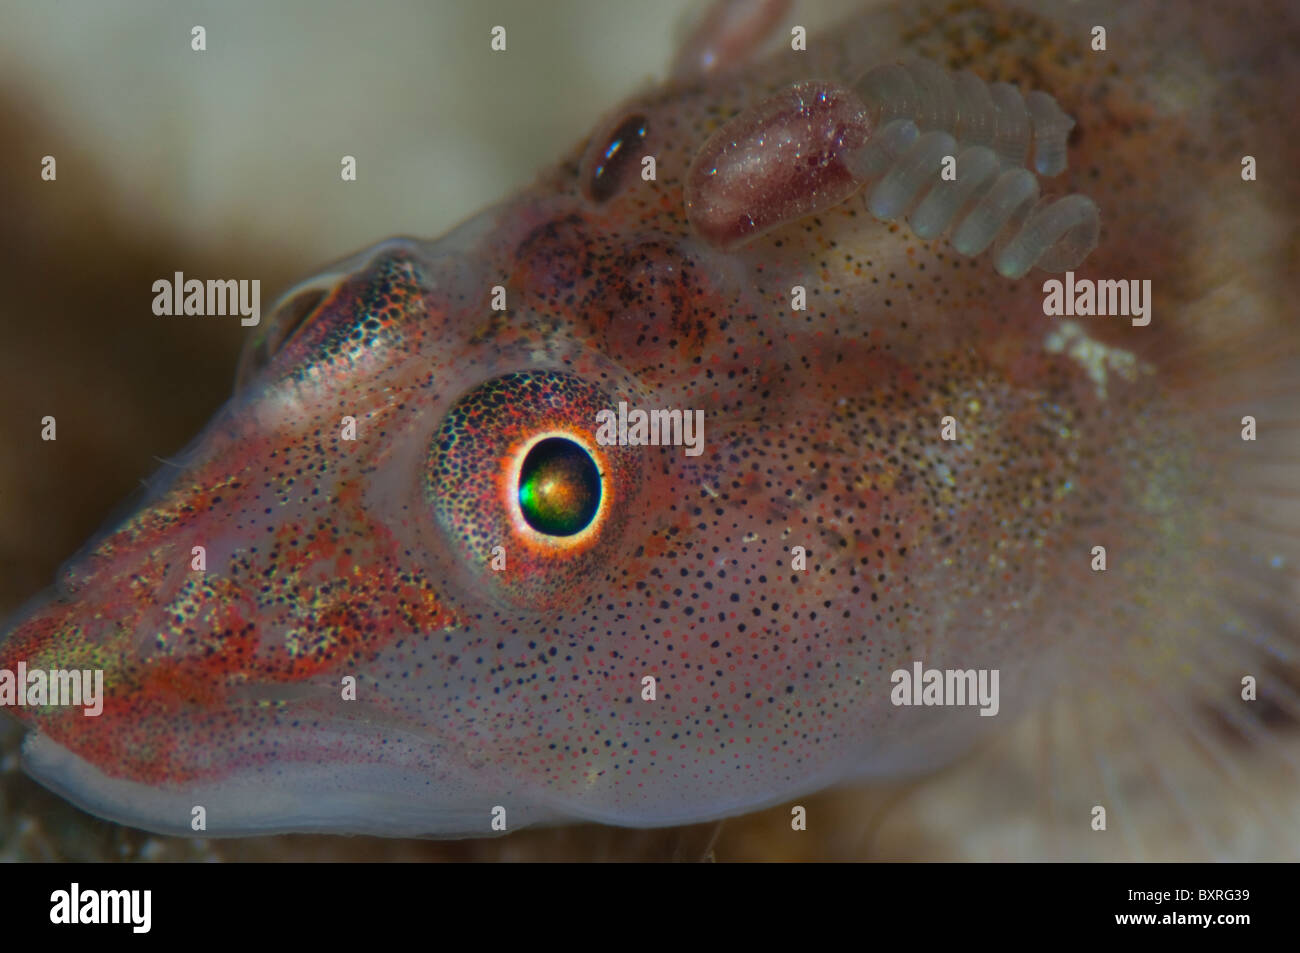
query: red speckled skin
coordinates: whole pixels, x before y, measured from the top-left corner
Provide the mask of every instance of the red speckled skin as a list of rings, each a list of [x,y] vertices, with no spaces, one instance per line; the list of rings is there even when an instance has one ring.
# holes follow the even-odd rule
[[[32,751],[32,771],[93,810],[157,830],[186,830],[191,802],[207,804],[209,833],[306,828],[437,834],[489,833],[491,807],[506,806],[512,825],[573,816],[639,826],[695,821],[759,807],[855,775],[888,775],[941,763],[1067,683],[1095,687],[1120,668],[1135,682],[1166,677],[1175,646],[1206,646],[1240,616],[1208,578],[1206,564],[1272,556],[1220,518],[1240,449],[1231,408],[1273,371],[1216,375],[1201,353],[1218,335],[1209,275],[1238,307],[1243,353],[1270,339],[1292,360],[1296,331],[1278,326],[1276,257],[1211,241],[1206,222],[1232,229],[1243,211],[1212,196],[1241,188],[1232,136],[1283,74],[1234,72],[1266,45],[1267,25],[1223,50],[1201,43],[1218,8],[1196,3],[1197,25],[1154,31],[1155,6],[1123,3],[1110,12],[1112,53],[1091,54],[1085,16],[1064,6],[1045,17],[996,3],[887,7],[753,65],[682,76],[624,106],[536,186],[437,242],[393,241],[352,261],[319,307],[156,486],[137,513],[71,564],[55,595],[18,620],[0,647],[0,667],[103,667],[109,700],[100,719],[56,708],[16,712],[45,742]],[[1082,357],[1047,348],[1040,272],[1020,282],[873,220],[855,199],[792,222],[730,253],[709,248],[685,215],[684,178],[698,150],[721,123],[795,81],[846,82],[901,50],[1052,93],[1081,128],[1061,190],[1089,193],[1103,210],[1103,242],[1079,276],[1152,279],[1153,325],[1094,318],[1085,332],[1136,362],[1100,387]],[[501,529],[508,569],[492,571],[466,517],[438,518],[426,494],[434,437],[456,400],[514,371],[574,375],[616,404],[705,410],[704,455],[669,447],[616,448],[609,461],[612,511],[583,571]],[[928,666],[1001,670],[1001,714],[890,705],[890,673],[918,658]],[[583,188],[603,134],[639,113],[648,130],[604,203]],[[1295,168],[1295,146],[1275,116],[1252,142],[1274,167]],[[591,437],[596,423],[556,396],[555,418]],[[1091,573],[1090,548],[1101,542],[1124,572]],[[1293,183],[1259,183],[1277,208],[1294,208]],[[656,157],[656,179],[642,180],[640,155]],[[206,546],[206,571],[190,569],[194,545]],[[356,441],[340,439],[343,416],[356,418]],[[943,441],[940,421],[951,414],[960,436]],[[794,287],[806,288],[807,311],[791,310]],[[505,287],[507,310],[491,310],[495,285]],[[1181,82],[1184,72],[1213,80],[1208,90]],[[794,546],[807,550],[807,571],[792,569]],[[642,699],[643,677],[657,679],[657,699]],[[50,741],[79,760],[54,758]],[[354,676],[355,702],[339,689]]]

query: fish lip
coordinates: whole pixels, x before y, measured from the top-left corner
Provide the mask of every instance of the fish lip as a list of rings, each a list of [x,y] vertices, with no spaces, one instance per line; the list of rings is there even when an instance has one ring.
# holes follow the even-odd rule
[[[400,790],[404,772],[372,765],[363,776],[366,783],[335,790],[314,790],[310,797],[294,793],[287,781],[272,788],[252,777],[257,787],[257,797],[239,796],[251,780],[243,776],[193,786],[168,787],[113,777],[37,730],[29,733],[22,747],[23,768],[37,783],[89,814],[131,827],[163,835],[216,839],[296,833],[317,834],[352,834],[392,837],[486,837],[494,834],[483,821],[488,814],[483,797],[434,809],[417,797],[392,795],[387,791]],[[566,816],[540,800],[533,799],[516,809],[525,812],[521,826],[559,823]],[[207,820],[226,825],[197,831],[191,827],[194,806],[235,805],[210,814]],[[332,776],[333,766],[293,766],[309,780]],[[510,791],[493,795],[508,799]],[[384,774],[391,773],[390,783],[385,783]]]

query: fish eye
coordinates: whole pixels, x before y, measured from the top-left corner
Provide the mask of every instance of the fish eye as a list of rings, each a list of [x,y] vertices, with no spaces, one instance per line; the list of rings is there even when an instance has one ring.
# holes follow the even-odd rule
[[[518,478],[518,502],[523,519],[539,533],[559,537],[573,536],[591,525],[599,509],[602,497],[601,478],[592,455],[576,441],[565,437],[547,437],[534,444],[523,459]]]
[[[452,402],[431,441],[424,473],[424,498],[448,545],[482,583],[486,594],[517,607],[552,608],[576,599],[618,549],[641,482],[641,458],[634,447],[601,445],[595,437],[597,413],[617,404],[611,395],[579,375],[556,370],[515,371],[483,382]]]

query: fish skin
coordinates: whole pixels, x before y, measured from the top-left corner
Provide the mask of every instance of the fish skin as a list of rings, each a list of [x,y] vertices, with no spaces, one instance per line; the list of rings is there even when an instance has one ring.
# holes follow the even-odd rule
[[[889,672],[911,664],[1001,669],[1006,722],[1067,687],[1087,695],[1130,681],[1143,693],[1192,699],[1186,659],[1212,653],[1209,681],[1240,672],[1249,645],[1294,634],[1284,581],[1252,576],[1254,603],[1281,604],[1283,621],[1264,634],[1221,573],[1294,558],[1292,540],[1262,540],[1222,517],[1258,501],[1231,499],[1249,469],[1226,408],[1270,392],[1294,399],[1296,328],[1284,323],[1288,247],[1276,209],[1295,209],[1294,185],[1257,182],[1269,197],[1223,204],[1239,183],[1240,133],[1255,134],[1262,167],[1293,168],[1295,136],[1259,118],[1292,64],[1254,74],[1242,64],[1269,47],[1259,35],[1216,29],[1208,6],[1153,54],[1092,57],[1082,34],[1006,6],[955,4],[938,14],[884,7],[801,55],[782,53],[754,70],[678,80],[622,108],[599,128],[644,114],[657,181],[631,174],[607,203],[583,196],[586,147],[525,192],[438,242],[393,241],[355,260],[305,327],[243,389],[126,523],[69,564],[52,599],[19,618],[0,649],[0,666],[104,667],[111,697],[102,718],[28,710],[30,769],[85,807],[153,830],[188,831],[190,803],[209,804],[209,834],[292,829],[486,835],[491,805],[508,804],[512,824],[579,817],[633,826],[691,822],[751,810],[853,776],[891,777],[945,763],[995,727],[965,710],[899,709],[888,703]],[[1051,91],[1083,129],[1061,186],[1091,195],[1103,209],[1103,241],[1080,275],[1151,278],[1157,294],[1152,326],[1086,318],[1092,345],[1131,353],[1132,381],[1114,369],[1102,392],[1083,359],[1049,351],[1040,282],[1000,280],[989,267],[875,222],[852,200],[723,255],[693,235],[681,208],[684,171],[710,131],[791,82],[816,76],[844,82],[903,46],[957,67]],[[521,572],[542,579],[535,610],[463,551],[424,506],[429,443],[452,403],[484,382],[517,370],[573,374],[639,406],[705,408],[705,456],[645,449],[618,528],[597,545],[598,569],[576,578],[524,553]],[[1231,40],[1191,65],[1179,56],[1203,33]],[[1113,555],[1108,574],[1088,570],[1089,549],[1101,539]],[[345,414],[359,421],[357,442],[327,441]],[[962,429],[955,446],[939,440],[939,418],[953,413]],[[494,315],[485,303],[491,285],[504,285],[510,309]],[[189,546],[207,546],[208,572],[189,575]],[[808,574],[789,572],[790,545],[809,548]],[[1112,14],[1148,44],[1141,13]],[[344,674],[358,677],[358,703],[338,699]],[[660,680],[659,701],[639,700],[642,675]],[[809,313],[789,311],[793,286],[808,288]],[[1235,337],[1220,328],[1224,301],[1238,310]]]

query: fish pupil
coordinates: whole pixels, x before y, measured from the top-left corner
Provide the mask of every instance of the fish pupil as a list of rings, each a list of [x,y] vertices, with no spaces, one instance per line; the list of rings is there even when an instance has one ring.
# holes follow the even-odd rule
[[[574,441],[563,438],[547,438],[537,443],[526,455],[519,476],[518,497],[521,511],[527,523],[540,533],[559,537],[575,535],[589,526],[598,511],[601,499],[601,484],[599,472],[590,454]]]

